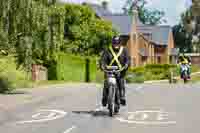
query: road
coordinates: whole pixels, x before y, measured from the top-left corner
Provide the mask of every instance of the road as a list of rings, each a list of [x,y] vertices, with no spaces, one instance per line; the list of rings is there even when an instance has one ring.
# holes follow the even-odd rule
[[[48,88],[42,89],[27,90],[23,93],[9,96],[4,95],[0,95],[0,131],[3,133],[123,133],[121,132],[128,133],[181,133],[198,132],[200,129],[199,122],[200,124],[200,114],[199,116],[200,108],[199,104],[200,98],[200,84],[189,84],[185,85],[181,84],[172,85],[155,83],[157,84],[131,84],[127,85],[127,107],[122,107],[119,114],[112,118],[108,116],[108,112],[106,108],[102,108],[100,104],[102,90],[100,85],[90,84],[66,85],[56,86],[52,86]]]

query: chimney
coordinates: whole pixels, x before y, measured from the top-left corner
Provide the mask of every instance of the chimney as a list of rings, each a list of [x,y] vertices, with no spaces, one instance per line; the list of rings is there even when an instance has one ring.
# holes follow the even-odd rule
[[[139,59],[138,52],[139,54],[138,47],[139,49],[138,44],[138,38],[137,27],[138,11],[135,5],[134,7],[133,5],[132,10],[132,16],[133,14],[132,19],[132,23],[130,35],[130,46],[131,62],[131,67],[136,66],[140,65],[139,64]]]
[[[126,14],[128,14],[128,9],[125,7],[122,8],[124,14],[128,15]]]
[[[108,2],[104,0],[103,2],[102,0],[102,6],[104,10],[108,10]]]

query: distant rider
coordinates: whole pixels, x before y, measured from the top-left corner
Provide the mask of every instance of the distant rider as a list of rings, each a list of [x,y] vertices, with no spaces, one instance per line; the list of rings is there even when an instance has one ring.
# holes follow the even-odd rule
[[[189,68],[188,69],[187,73],[189,78],[190,78],[191,70],[191,66],[190,68],[191,64],[191,58],[190,57],[183,54],[181,56],[180,55],[178,59],[178,63],[181,67],[181,65],[185,65]],[[182,75],[180,71],[180,73],[182,79]]]

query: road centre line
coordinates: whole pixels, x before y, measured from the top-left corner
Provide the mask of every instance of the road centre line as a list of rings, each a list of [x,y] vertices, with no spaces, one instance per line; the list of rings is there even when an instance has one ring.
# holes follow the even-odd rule
[[[76,128],[76,126],[72,126],[72,127],[68,129],[63,133],[70,133],[72,130]]]

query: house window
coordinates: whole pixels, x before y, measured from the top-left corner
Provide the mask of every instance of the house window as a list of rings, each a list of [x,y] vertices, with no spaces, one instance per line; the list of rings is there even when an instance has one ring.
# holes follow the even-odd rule
[[[158,60],[159,65],[161,62],[161,57],[159,55],[157,58]]]
[[[152,40],[152,34],[148,33],[143,33],[143,35],[146,39],[151,40]]]
[[[142,56],[142,62],[144,62],[148,59],[147,58],[146,56]]]

